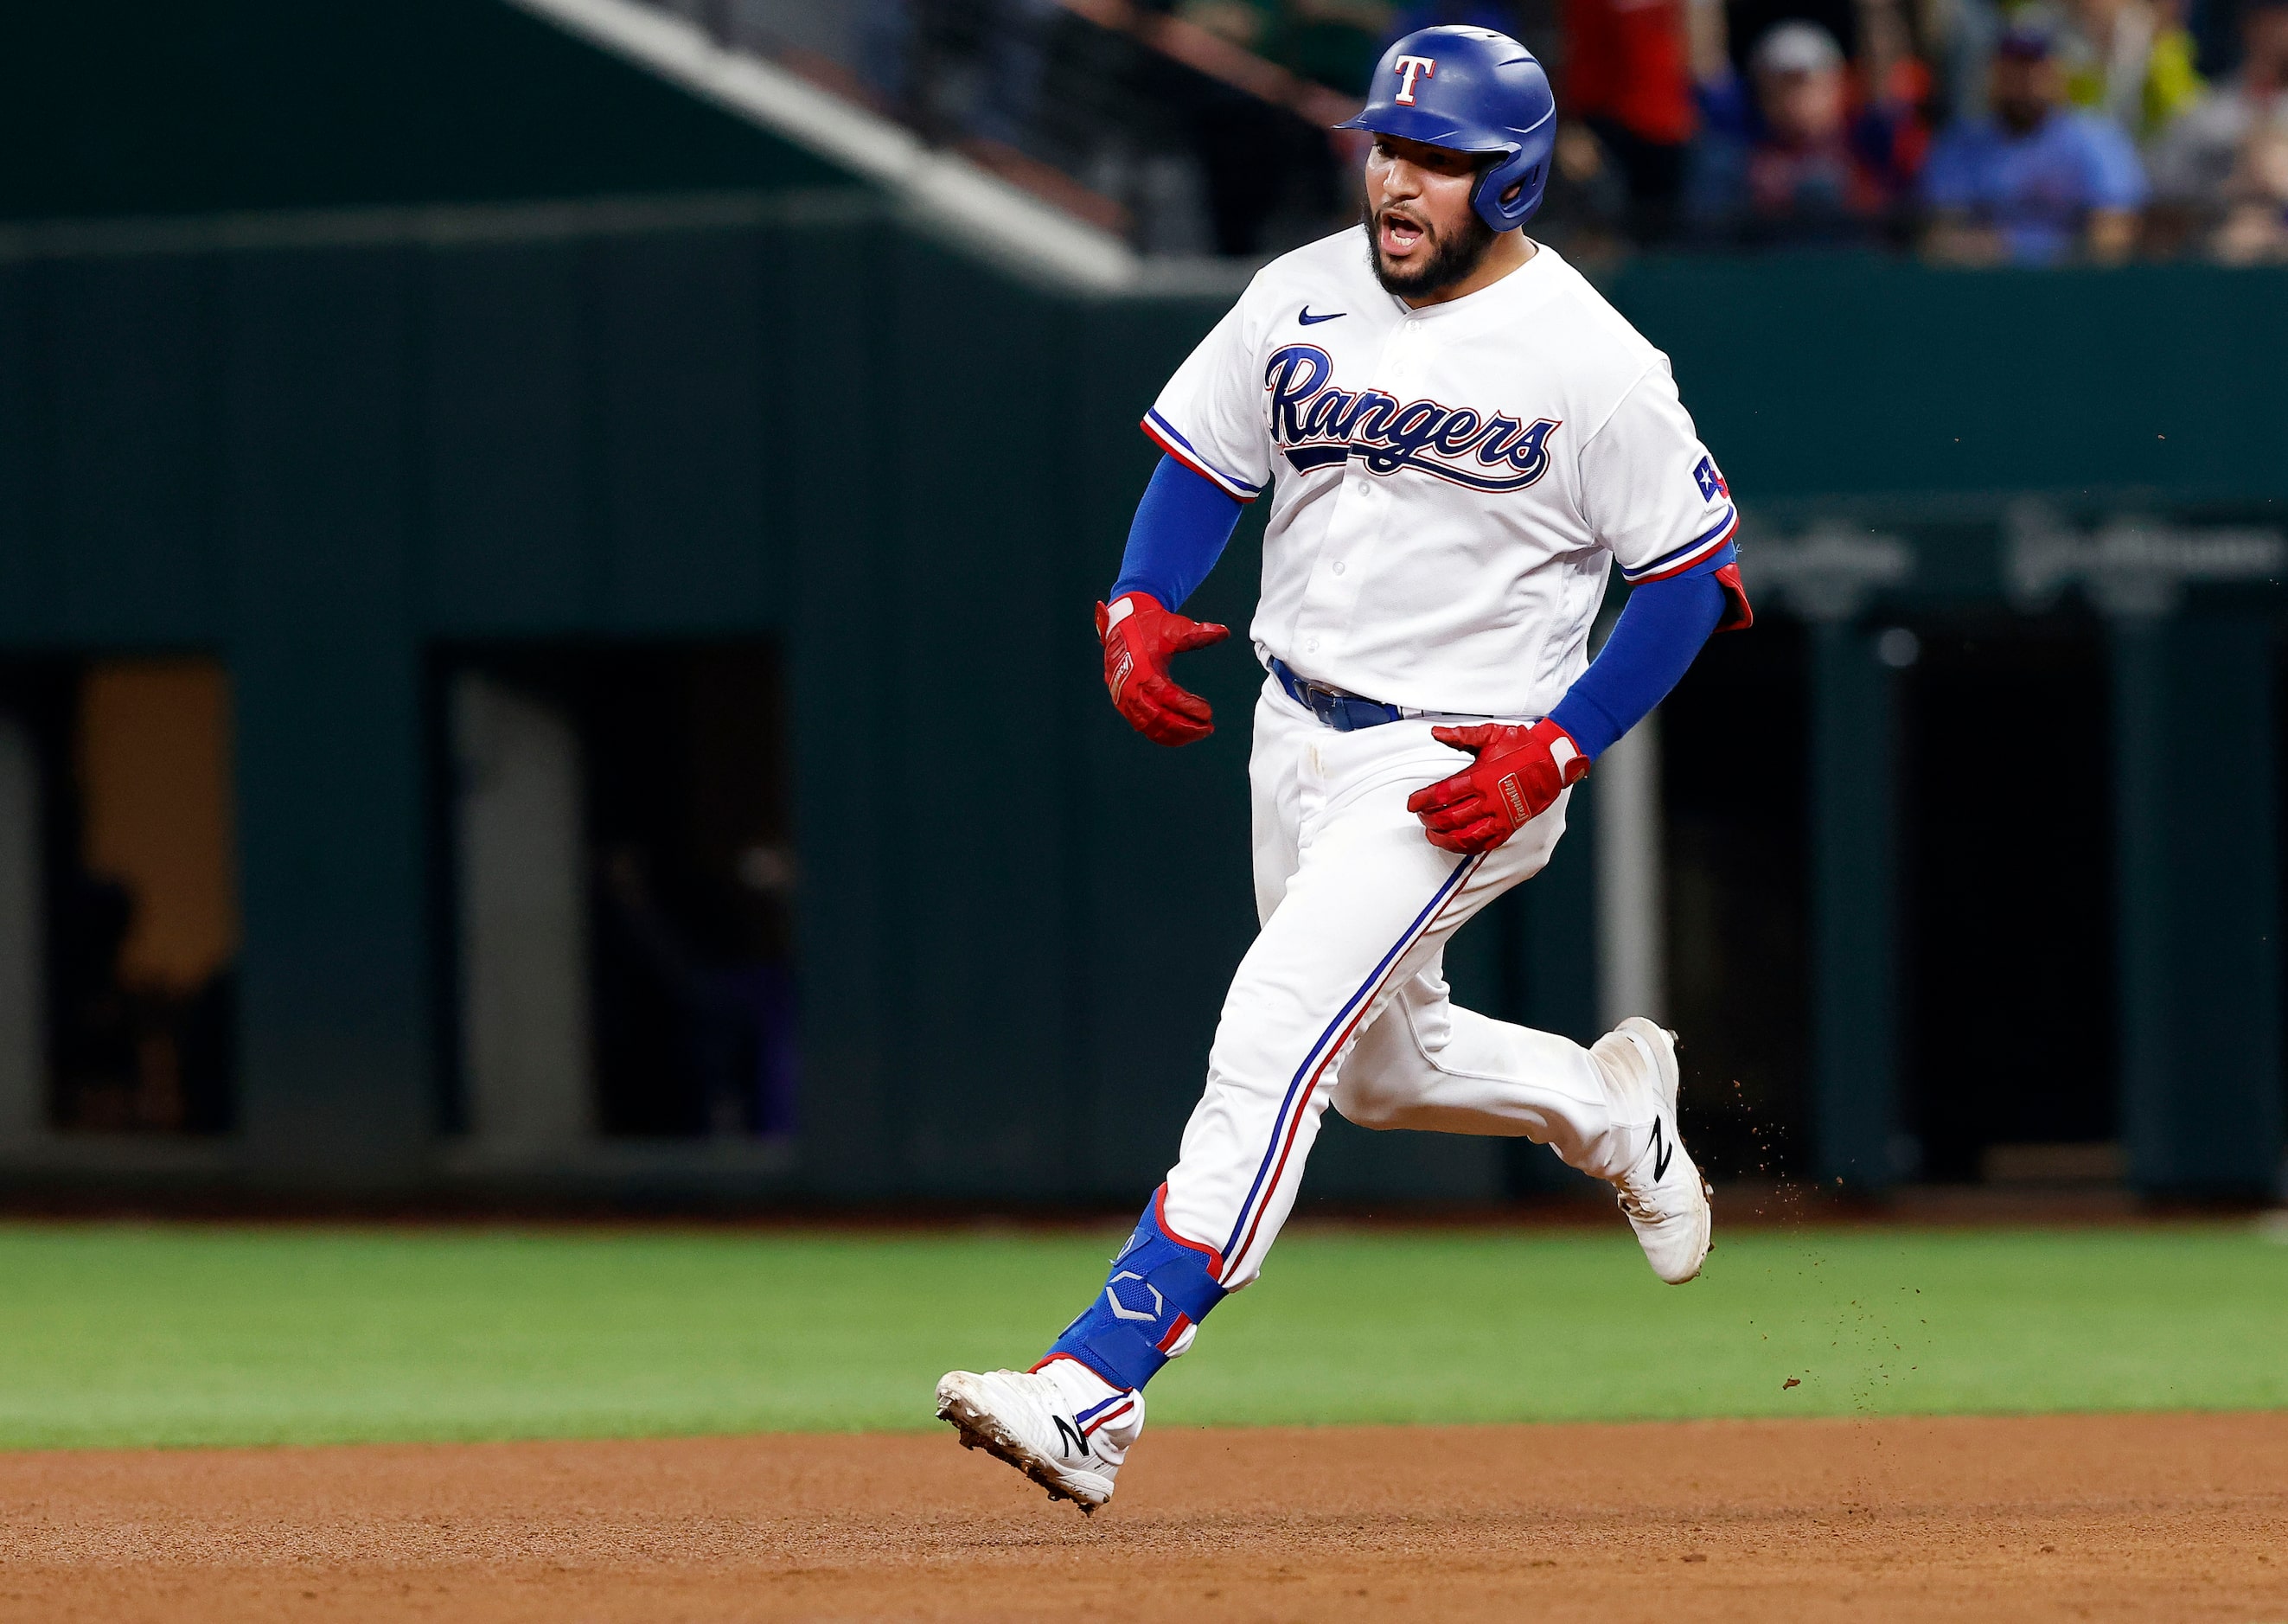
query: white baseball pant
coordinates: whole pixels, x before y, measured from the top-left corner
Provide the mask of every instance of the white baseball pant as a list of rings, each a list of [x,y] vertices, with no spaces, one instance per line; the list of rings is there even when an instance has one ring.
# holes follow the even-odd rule
[[[1251,767],[1255,882],[1261,931],[1240,965],[1220,1015],[1204,1095],[1188,1121],[1166,1189],[1163,1220],[1177,1237],[1211,1253],[1217,1280],[1229,1290],[1251,1282],[1291,1210],[1326,1105],[1365,1126],[1530,1138],[1593,1176],[1613,1177],[1642,1149],[1644,1124],[1616,1122],[1589,1051],[1570,1039],[1489,1018],[1452,1004],[1442,975],[1444,943],[1479,908],[1543,868],[1562,832],[1569,792],[1495,851],[1466,859],[1432,846],[1405,803],[1411,792],[1466,766],[1466,754],[1434,740],[1431,720],[1406,720],[1344,734],[1327,728],[1269,681],[1256,705]]]

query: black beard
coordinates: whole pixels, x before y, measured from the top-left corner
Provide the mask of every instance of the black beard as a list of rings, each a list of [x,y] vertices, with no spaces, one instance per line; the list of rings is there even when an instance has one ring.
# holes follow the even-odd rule
[[[1434,292],[1466,278],[1479,267],[1497,235],[1472,208],[1459,233],[1451,237],[1441,236],[1426,226],[1434,251],[1427,261],[1401,273],[1386,267],[1378,247],[1378,226],[1370,205],[1364,214],[1370,267],[1384,291],[1402,298],[1418,297]]]

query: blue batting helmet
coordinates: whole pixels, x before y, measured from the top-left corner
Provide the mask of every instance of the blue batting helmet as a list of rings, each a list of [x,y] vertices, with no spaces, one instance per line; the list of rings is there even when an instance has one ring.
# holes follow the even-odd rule
[[[1477,213],[1497,233],[1519,227],[1538,209],[1545,191],[1556,125],[1554,99],[1544,68],[1523,44],[1494,30],[1469,26],[1440,26],[1415,31],[1393,44],[1377,66],[1366,107],[1341,125],[1469,153],[1504,155],[1484,172],[1472,197]],[[1517,195],[1505,203],[1502,197],[1514,186]]]

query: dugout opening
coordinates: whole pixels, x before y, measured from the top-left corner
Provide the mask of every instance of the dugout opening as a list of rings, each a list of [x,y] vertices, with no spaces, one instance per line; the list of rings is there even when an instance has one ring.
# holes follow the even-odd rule
[[[0,669],[0,1147],[27,1152],[63,1135],[194,1135],[222,1134],[233,1125],[240,934],[228,677],[217,659],[187,657],[44,660]]]
[[[447,1122],[500,1159],[544,1162],[601,1140],[783,1141],[796,1131],[798,1078],[794,926],[798,872],[792,842],[783,664],[775,644],[756,643],[454,651],[441,663],[441,735],[450,760],[454,993]]]
[[[1985,618],[1919,628],[1919,657],[1901,674],[1899,806],[1902,955],[1902,1174],[1933,1182],[2115,1183],[2119,1182],[2110,708],[2105,634],[2093,616],[2065,610],[2037,619],[1996,612]]]
[[[1752,635],[1713,637],[1659,712],[1666,897],[1668,1004],[1680,1033],[1684,1127],[1701,1165],[1714,1177],[1767,1181],[1802,1173],[1807,1155],[1810,1017],[1807,633],[1801,623],[1773,614],[1760,620]]]

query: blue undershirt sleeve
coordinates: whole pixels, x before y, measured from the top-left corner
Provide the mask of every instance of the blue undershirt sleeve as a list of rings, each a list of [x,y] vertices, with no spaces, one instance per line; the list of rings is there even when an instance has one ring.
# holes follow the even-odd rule
[[[1163,456],[1136,510],[1118,576],[1106,601],[1112,601],[1129,591],[1148,593],[1169,610],[1177,610],[1212,571],[1233,533],[1243,505],[1207,479],[1170,457]]]
[[[1550,713],[1587,756],[1594,760],[1658,705],[1676,685],[1715,628],[1725,609],[1726,596],[1713,572],[1736,561],[1736,549],[1728,544],[1686,574],[1635,586],[1599,656]]]

